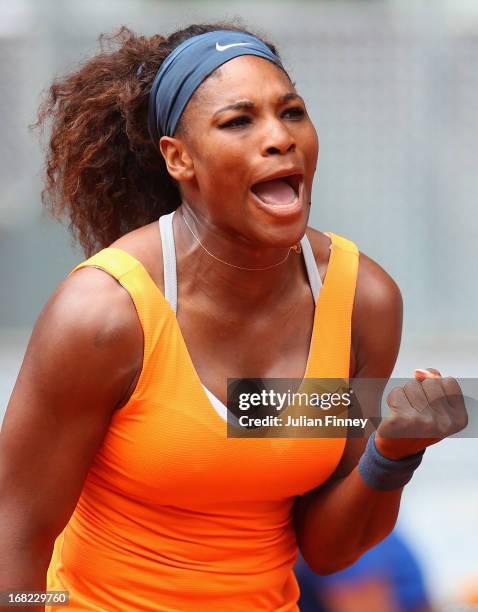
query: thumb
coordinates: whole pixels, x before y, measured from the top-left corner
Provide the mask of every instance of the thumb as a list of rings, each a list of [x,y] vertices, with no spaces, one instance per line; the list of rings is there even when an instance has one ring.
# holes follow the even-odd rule
[[[423,380],[426,378],[434,378],[441,377],[441,373],[437,370],[435,368],[431,368],[423,369],[417,368],[419,369],[415,369],[415,378],[419,380]]]

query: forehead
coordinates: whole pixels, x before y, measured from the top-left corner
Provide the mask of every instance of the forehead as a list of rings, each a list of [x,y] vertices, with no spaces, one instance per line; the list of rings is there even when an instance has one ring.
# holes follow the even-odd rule
[[[195,101],[199,101],[203,104],[218,105],[230,102],[235,102],[239,98],[246,98],[253,99],[259,95],[279,96],[288,91],[295,91],[294,87],[286,73],[272,62],[260,57],[249,55],[241,55],[227,62],[214,71],[200,86],[193,97]]]

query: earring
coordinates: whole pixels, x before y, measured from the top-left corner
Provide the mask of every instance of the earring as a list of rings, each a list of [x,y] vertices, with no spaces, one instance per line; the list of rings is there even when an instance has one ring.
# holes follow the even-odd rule
[[[302,251],[301,247],[300,242],[295,245],[291,247],[296,253],[300,254]]]

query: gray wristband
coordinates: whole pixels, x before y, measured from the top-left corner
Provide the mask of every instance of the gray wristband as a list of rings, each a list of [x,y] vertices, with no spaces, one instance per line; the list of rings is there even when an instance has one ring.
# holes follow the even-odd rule
[[[420,465],[425,450],[398,460],[392,460],[385,457],[378,452],[375,445],[375,431],[370,436],[365,450],[358,463],[358,470],[363,480],[371,487],[380,490],[391,490],[402,487],[411,480],[414,470]]]

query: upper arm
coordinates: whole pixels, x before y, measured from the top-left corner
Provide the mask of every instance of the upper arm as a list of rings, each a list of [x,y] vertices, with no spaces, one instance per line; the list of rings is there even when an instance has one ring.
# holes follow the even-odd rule
[[[369,378],[389,378],[393,370],[399,350],[401,337],[403,313],[403,303],[400,289],[390,275],[376,262],[362,253],[360,253],[356,293],[352,317],[352,340],[357,362],[356,372],[352,373],[354,377]]]
[[[360,385],[360,405],[367,405],[367,414],[377,414],[384,388],[394,368],[400,347],[403,313],[403,303],[400,289],[390,275],[375,261],[360,252],[357,282],[352,317],[352,345],[356,360],[356,370],[350,374],[352,378],[384,379],[378,384]],[[342,478],[348,475],[357,464],[365,448],[368,438],[348,438],[340,463],[331,477],[331,479]]]
[[[37,319],[8,405],[0,433],[0,532],[11,541],[50,545],[68,521],[78,499],[89,467],[106,433],[113,410],[120,403],[134,376],[142,353],[142,331],[132,300],[125,290],[109,274],[94,268],[84,268],[67,277],[50,298]]]

